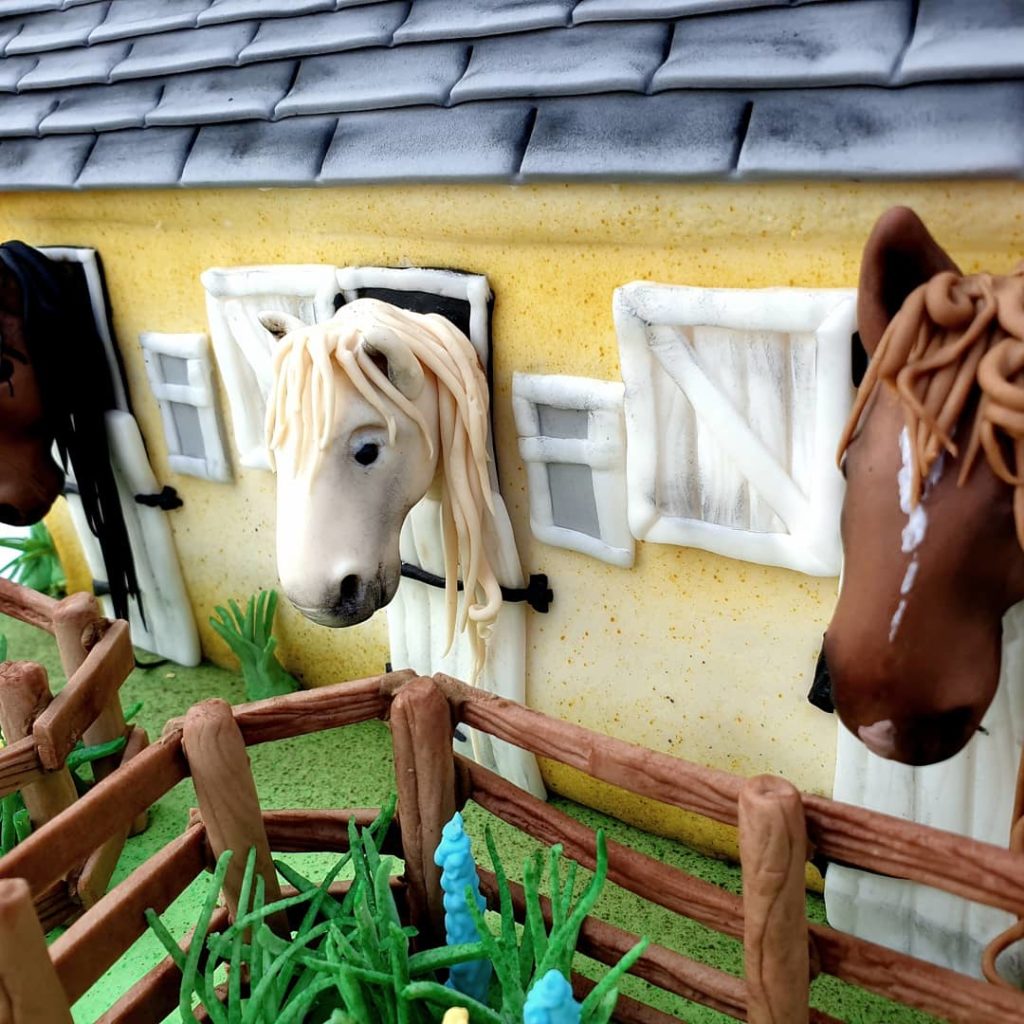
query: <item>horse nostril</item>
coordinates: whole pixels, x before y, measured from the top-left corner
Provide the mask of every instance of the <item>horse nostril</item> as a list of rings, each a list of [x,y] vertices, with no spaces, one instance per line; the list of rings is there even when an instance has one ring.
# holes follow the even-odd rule
[[[360,587],[360,581],[358,575],[351,574],[344,577],[341,583],[340,590],[340,596],[343,603],[352,601],[357,597]]]
[[[26,525],[26,517],[21,510],[10,504],[0,504],[0,522],[14,526],[22,526]]]

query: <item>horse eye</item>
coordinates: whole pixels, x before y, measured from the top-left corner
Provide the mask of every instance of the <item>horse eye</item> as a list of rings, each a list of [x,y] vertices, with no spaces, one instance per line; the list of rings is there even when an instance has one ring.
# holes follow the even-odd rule
[[[367,443],[360,446],[354,455],[355,460],[360,464],[364,466],[370,465],[377,460],[379,452],[379,445],[371,443]]]

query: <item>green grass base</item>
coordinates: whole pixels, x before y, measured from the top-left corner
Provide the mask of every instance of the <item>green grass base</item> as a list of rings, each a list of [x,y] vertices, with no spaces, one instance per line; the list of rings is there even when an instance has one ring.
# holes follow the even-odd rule
[[[379,805],[394,788],[389,730],[383,723],[372,722],[250,748],[252,767],[263,806],[267,809],[300,807],[315,808]],[[598,903],[597,916],[684,954],[735,974],[742,974],[742,945],[609,884]],[[192,703],[215,695],[236,703],[245,699],[241,677],[209,665],[191,669],[168,665],[134,671],[122,689],[122,704],[145,703],[136,721],[157,737],[167,719],[182,714]],[[703,856],[675,842],[643,832],[562,798],[551,803],[591,828],[603,827],[610,838],[730,891],[741,892],[739,867]],[[821,977],[811,986],[814,1006],[852,1024],[925,1024],[931,1017],[894,1005],[828,977]],[[165,796],[152,810],[149,830],[128,841],[113,880],[119,882],[183,830],[196,797],[188,779]],[[74,1007],[75,1022],[91,1022],[164,954],[156,938],[147,932]],[[0,616],[0,631],[9,637],[9,658],[39,661],[47,668],[55,692],[64,684],[56,650],[49,635]],[[538,844],[471,804],[463,813],[478,857],[483,849],[483,823],[491,822],[503,861],[510,868],[521,864]],[[654,990],[636,979],[626,978],[621,988],[625,994],[638,996],[692,1024],[719,1024],[732,1018]],[[193,925],[209,880],[207,875],[194,882],[162,916],[172,933],[179,937]],[[320,878],[334,861],[334,855],[286,855],[305,876]],[[824,922],[824,906],[821,897],[809,893],[807,903],[810,920]],[[602,968],[580,957],[580,971],[595,977]],[[577,885],[584,886],[590,875],[580,870]]]

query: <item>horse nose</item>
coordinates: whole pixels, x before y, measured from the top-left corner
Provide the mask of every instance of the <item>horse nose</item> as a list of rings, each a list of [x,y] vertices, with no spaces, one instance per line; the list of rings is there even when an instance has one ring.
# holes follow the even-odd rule
[[[880,756],[914,766],[924,766],[943,761],[957,754],[971,738],[977,727],[975,708],[961,707],[946,711],[908,717],[904,722],[880,721],[858,729],[858,736],[870,750]]]

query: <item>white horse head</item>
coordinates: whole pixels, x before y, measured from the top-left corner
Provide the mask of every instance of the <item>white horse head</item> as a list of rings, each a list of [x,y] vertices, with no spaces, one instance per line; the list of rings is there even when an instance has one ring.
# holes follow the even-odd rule
[[[338,627],[359,624],[393,599],[400,577],[399,535],[408,512],[430,489],[440,495],[449,647],[457,631],[468,630],[478,668],[503,598],[493,570],[494,508],[488,468],[489,401],[486,378],[471,342],[443,316],[417,314],[374,299],[360,299],[344,306],[327,322],[310,326],[285,313],[262,313],[259,320],[278,339],[273,358],[274,381],[267,414],[267,442],[277,473],[277,555],[283,593],[305,616],[323,625]],[[465,583],[461,609],[456,587],[460,579]]]

